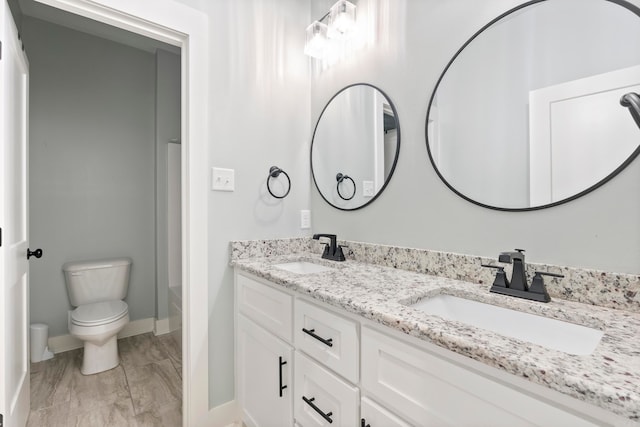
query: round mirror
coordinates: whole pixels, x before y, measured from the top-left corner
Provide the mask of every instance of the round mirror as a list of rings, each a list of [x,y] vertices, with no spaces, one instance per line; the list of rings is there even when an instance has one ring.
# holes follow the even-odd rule
[[[353,210],[361,208],[374,201],[385,188],[395,169],[400,147],[400,130],[396,109],[385,93],[372,85],[361,83],[346,87],[333,96],[323,110],[316,125],[311,146],[311,166],[314,182],[323,199],[336,208],[344,210]]]
[[[528,2],[503,14],[481,29],[454,56],[439,79],[429,104],[426,127],[427,146],[430,158],[439,176],[450,189],[467,200],[485,207],[509,211],[541,209],[569,201],[581,196],[605,183],[632,161],[639,153],[640,131],[634,120],[638,115],[637,102],[620,102],[640,92],[640,8],[621,0],[539,0]]]

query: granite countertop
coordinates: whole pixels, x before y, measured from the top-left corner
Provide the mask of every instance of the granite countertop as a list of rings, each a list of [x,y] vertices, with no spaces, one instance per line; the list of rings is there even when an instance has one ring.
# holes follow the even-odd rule
[[[287,288],[458,353],[603,408],[635,421],[640,420],[640,314],[557,299],[545,304],[489,293],[488,286],[348,260],[340,263],[321,259],[319,255],[302,252],[290,255],[231,260],[233,266]],[[591,327],[604,331],[604,335],[594,352],[587,356],[572,355],[463,324],[424,313],[407,305],[438,294],[448,294]],[[332,267],[334,270],[309,274],[295,274],[273,266],[277,264],[294,261],[308,261]]]

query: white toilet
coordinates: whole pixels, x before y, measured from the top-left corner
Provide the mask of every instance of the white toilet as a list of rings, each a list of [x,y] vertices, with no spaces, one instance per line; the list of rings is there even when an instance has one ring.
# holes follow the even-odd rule
[[[99,373],[116,367],[119,363],[117,344],[117,335],[129,321],[128,305],[123,301],[127,293],[130,269],[132,261],[128,258],[64,263],[63,267],[69,298],[72,305],[76,307],[69,315],[69,328],[70,334],[84,342],[84,353],[81,371],[84,375]]]

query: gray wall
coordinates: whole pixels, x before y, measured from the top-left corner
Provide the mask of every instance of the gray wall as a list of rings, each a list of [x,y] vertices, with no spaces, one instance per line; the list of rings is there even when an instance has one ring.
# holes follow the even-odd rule
[[[22,13],[21,9],[17,0],[7,0],[7,2],[15,23],[18,30],[20,33],[22,30]]]
[[[464,42],[487,22],[520,2],[515,0],[488,0],[480,2],[472,0],[359,0],[358,15],[377,23],[378,33],[375,43],[312,77],[311,122],[315,122],[323,107],[333,94],[346,85],[356,82],[367,82],[378,86],[388,94],[397,107],[402,133],[401,151],[396,171],[384,193],[370,206],[354,212],[341,212],[327,205],[313,188],[311,195],[313,232],[336,232],[340,238],[496,257],[500,251],[516,248],[525,248],[530,261],[632,273],[640,273],[640,161],[636,160],[612,181],[588,195],[570,203],[541,211],[508,213],[481,208],[458,197],[441,182],[429,161],[425,144],[424,127],[428,103],[437,79],[451,57]],[[312,16],[321,16],[330,4],[312,1]]]
[[[31,18],[25,17],[23,21],[23,34],[30,65],[30,240],[32,246],[44,249],[44,258],[30,263],[31,321],[49,323],[51,336],[67,334],[67,311],[70,307],[61,267],[66,261],[128,256],[134,260],[127,300],[132,320],[151,317],[155,315],[154,209],[155,57],[151,54]]]
[[[168,254],[168,218],[167,213],[168,199],[167,148],[170,140],[180,139],[181,125],[181,100],[181,82],[180,78],[181,60],[180,56],[159,49],[156,53],[156,154],[156,264],[157,268],[156,303],[156,314],[158,319],[168,318],[168,290],[169,284],[168,267],[169,263]]]
[[[211,192],[209,200],[209,308],[210,406],[215,407],[234,398],[234,370],[233,271],[229,266],[229,241],[236,239],[266,239],[309,235],[309,230],[300,230],[299,209],[308,209],[310,186],[309,149],[310,143],[308,61],[303,54],[304,30],[309,22],[309,2],[297,0],[213,0],[209,1],[181,0],[179,1],[204,12],[210,17],[210,32],[209,133],[210,137],[209,156],[211,166],[235,169],[235,192]],[[276,200],[267,193],[266,183],[269,167],[274,165],[281,167],[290,175],[292,182],[291,192],[285,199]]]

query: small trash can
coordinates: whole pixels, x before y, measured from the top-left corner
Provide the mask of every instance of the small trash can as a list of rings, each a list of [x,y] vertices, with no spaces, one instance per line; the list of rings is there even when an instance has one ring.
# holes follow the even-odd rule
[[[49,350],[47,345],[48,339],[48,325],[41,323],[30,324],[30,360],[34,363],[53,358],[54,354]]]

